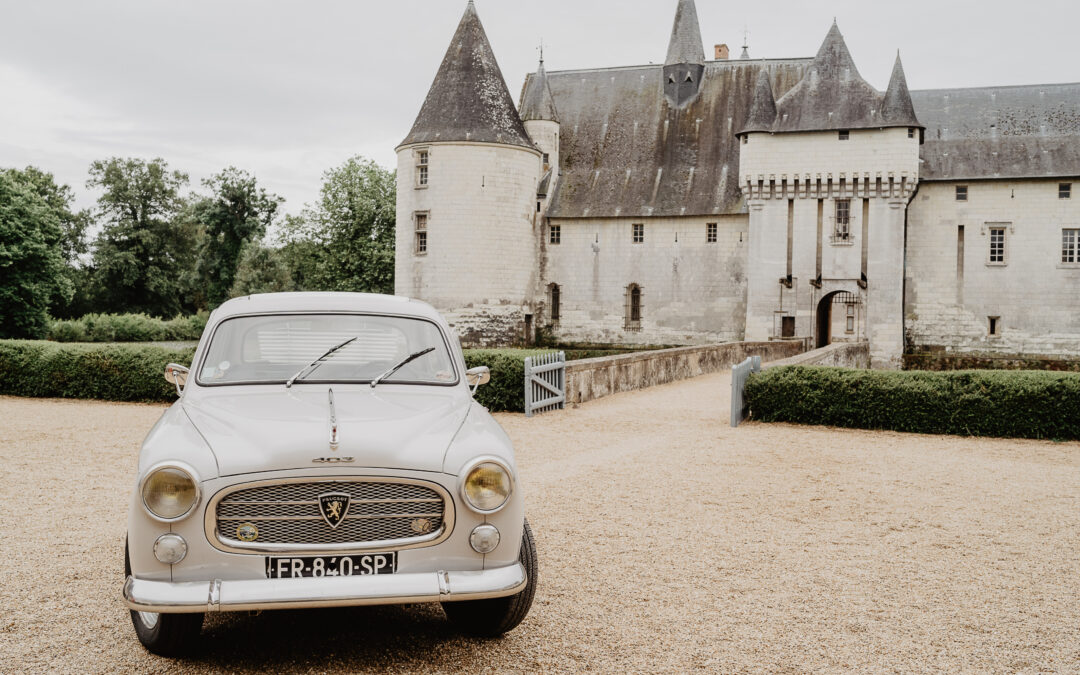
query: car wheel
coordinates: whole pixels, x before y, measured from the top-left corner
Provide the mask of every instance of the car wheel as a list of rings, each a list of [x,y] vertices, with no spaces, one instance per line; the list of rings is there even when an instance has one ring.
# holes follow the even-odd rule
[[[201,631],[204,615],[200,613],[196,614],[164,614],[131,610],[130,615],[138,639],[147,650],[160,656],[177,657],[186,655],[197,641]],[[127,542],[125,542],[125,578],[131,575],[130,561]]]
[[[533,601],[538,580],[538,567],[536,550],[530,526],[525,520],[519,559],[527,572],[527,584],[523,590],[512,596],[491,599],[442,603],[443,609],[448,618],[464,632],[483,637],[497,637],[513,629],[520,624],[527,614]]]

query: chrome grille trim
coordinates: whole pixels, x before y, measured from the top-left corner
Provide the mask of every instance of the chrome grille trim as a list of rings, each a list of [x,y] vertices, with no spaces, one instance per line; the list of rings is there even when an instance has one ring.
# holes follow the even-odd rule
[[[260,554],[310,554],[402,550],[436,545],[449,537],[453,530],[455,515],[454,503],[449,492],[439,484],[422,480],[373,476],[357,477],[352,476],[278,479],[236,484],[222,489],[206,505],[204,527],[207,538],[216,549],[233,553]],[[360,492],[350,503],[348,514],[336,530],[329,527],[318,511],[318,501],[307,496],[345,490],[351,495]],[[244,522],[258,523],[260,531],[271,536],[271,541],[242,542],[231,536],[238,524]],[[412,520],[417,518],[436,519],[436,531],[423,535],[400,536]],[[349,540],[350,536],[361,531],[366,534],[359,540]],[[277,540],[292,535],[303,541]],[[274,494],[286,497],[280,501],[273,499]],[[267,499],[258,499],[261,488]]]

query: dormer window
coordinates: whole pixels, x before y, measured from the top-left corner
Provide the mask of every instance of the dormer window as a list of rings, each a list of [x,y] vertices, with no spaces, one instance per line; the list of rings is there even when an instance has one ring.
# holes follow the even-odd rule
[[[669,75],[668,79],[668,83],[671,84],[675,84],[676,82],[674,75]]]
[[[687,73],[686,78],[684,82],[688,83],[692,83],[693,82],[693,78],[691,73]]]

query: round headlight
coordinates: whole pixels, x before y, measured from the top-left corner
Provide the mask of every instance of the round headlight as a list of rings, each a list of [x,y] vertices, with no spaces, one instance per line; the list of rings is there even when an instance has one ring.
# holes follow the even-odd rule
[[[485,461],[478,464],[469,470],[464,481],[463,490],[466,501],[471,508],[482,513],[490,513],[496,511],[505,505],[511,493],[512,483],[509,473],[502,465],[489,461]]]
[[[167,466],[152,471],[143,481],[141,491],[142,499],[145,507],[151,515],[159,519],[169,521],[181,519],[192,511],[198,500],[198,487],[192,476],[186,470],[173,466]]]

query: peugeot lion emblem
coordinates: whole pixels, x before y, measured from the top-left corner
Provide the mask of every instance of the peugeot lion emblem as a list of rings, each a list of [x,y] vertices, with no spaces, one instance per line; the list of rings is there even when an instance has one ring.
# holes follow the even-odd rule
[[[327,524],[333,529],[337,528],[345,518],[349,508],[351,498],[350,495],[342,493],[321,494],[318,499],[320,511]]]

